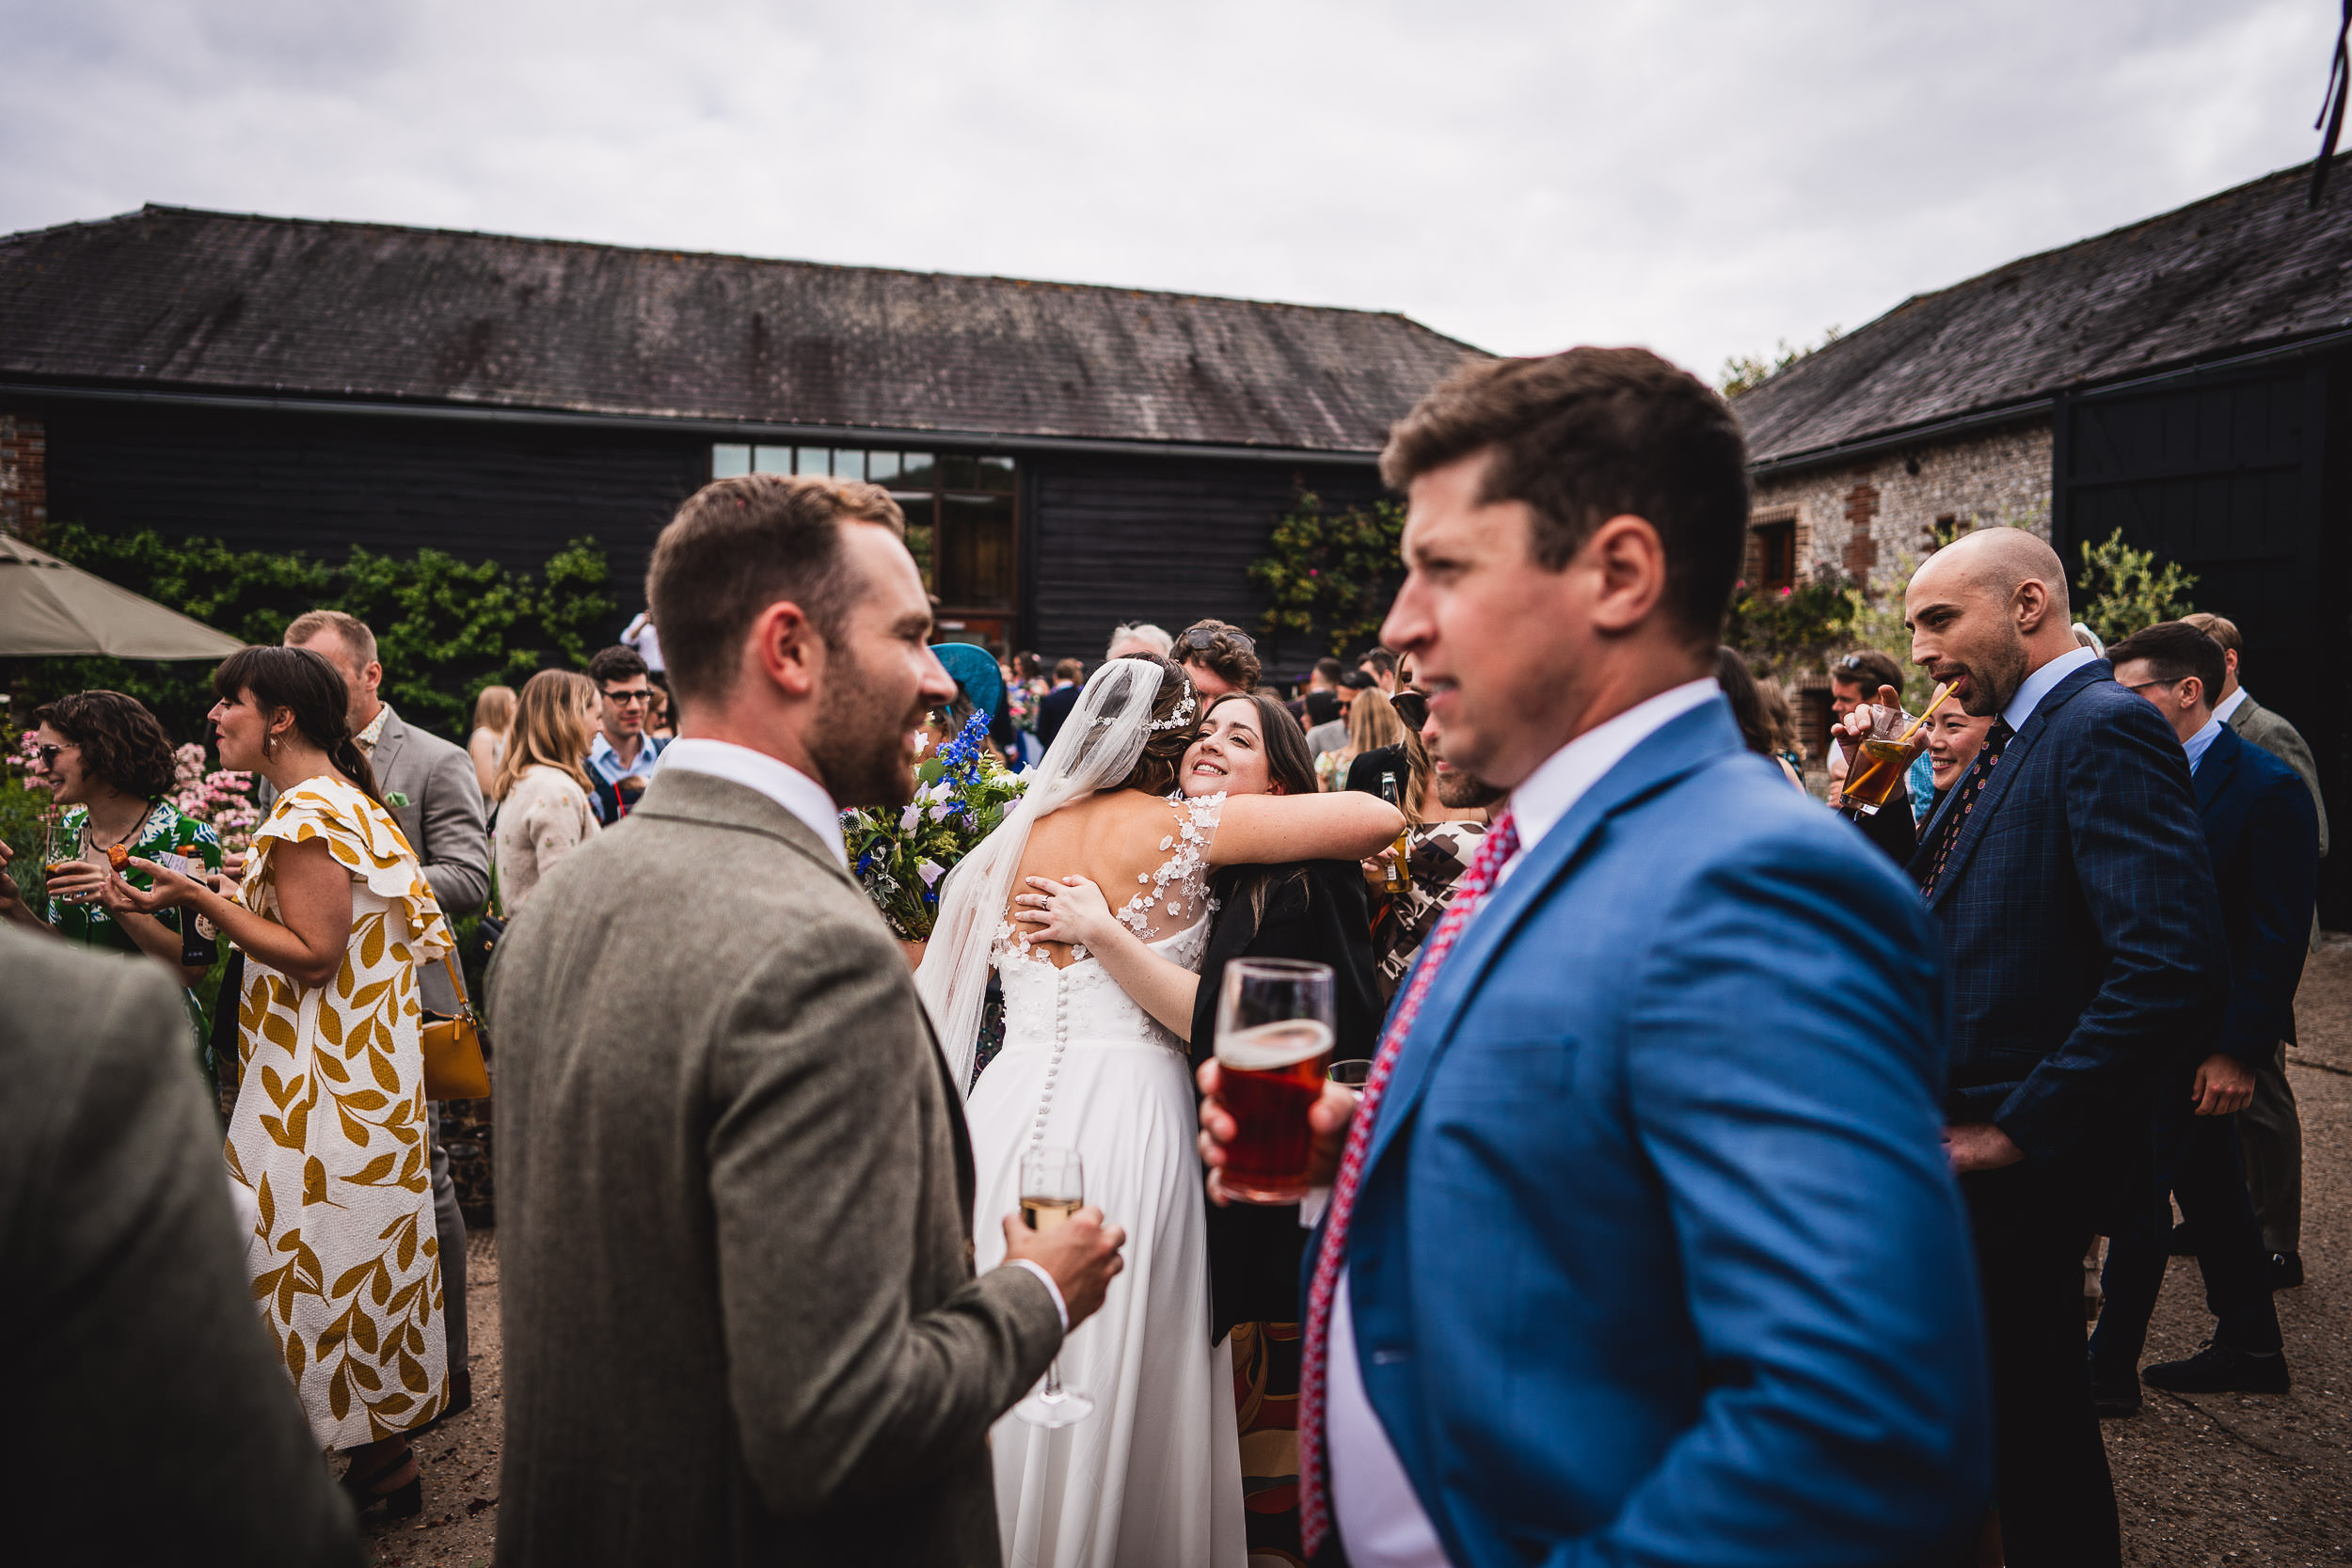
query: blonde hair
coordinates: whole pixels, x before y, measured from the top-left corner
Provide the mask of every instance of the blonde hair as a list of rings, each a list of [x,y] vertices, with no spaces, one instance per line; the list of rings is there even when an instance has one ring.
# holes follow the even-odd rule
[[[594,793],[581,765],[593,736],[583,709],[598,693],[595,683],[582,673],[547,669],[532,676],[521,689],[508,744],[494,781],[493,798],[503,801],[524,771],[534,765],[559,768],[585,791]]]
[[[286,627],[281,642],[287,646],[303,646],[324,632],[333,632],[344,645],[358,668],[363,671],[368,664],[378,662],[377,640],[372,630],[363,621],[344,611],[332,610],[311,610],[295,617]]]
[[[516,694],[514,689],[501,684],[486,687],[478,694],[474,707],[472,722],[474,728],[490,730],[502,735],[512,728],[516,711]]]
[[[1348,745],[1356,753],[1400,743],[1405,739],[1404,726],[1386,694],[1375,687],[1359,689],[1347,714]]]

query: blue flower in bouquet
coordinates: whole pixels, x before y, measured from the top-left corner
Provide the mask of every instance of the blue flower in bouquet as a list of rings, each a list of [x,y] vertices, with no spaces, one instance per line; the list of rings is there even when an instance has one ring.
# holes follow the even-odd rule
[[[862,808],[842,813],[842,824],[856,877],[899,939],[927,941],[936,917],[939,890],[947,873],[999,823],[1007,807],[1022,794],[1027,781],[1005,768],[989,743],[987,715],[976,713],[958,734],[917,767],[915,795],[903,808]]]

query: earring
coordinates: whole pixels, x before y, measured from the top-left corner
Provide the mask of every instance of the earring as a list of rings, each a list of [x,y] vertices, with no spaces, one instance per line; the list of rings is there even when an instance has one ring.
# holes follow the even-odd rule
[[[263,748],[265,758],[274,758],[277,740],[277,736],[273,733],[265,733],[263,744]]]

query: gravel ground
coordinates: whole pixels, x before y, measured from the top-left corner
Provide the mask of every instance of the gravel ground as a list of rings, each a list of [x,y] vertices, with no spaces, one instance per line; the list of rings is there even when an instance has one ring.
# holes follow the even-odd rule
[[[469,1365],[473,1386],[472,1406],[415,1443],[423,1486],[423,1513],[409,1520],[390,1521],[378,1510],[362,1517],[374,1563],[420,1568],[487,1568],[492,1557],[502,1429],[501,1347],[495,1231],[485,1229],[469,1232],[468,1249]]]
[[[2275,1295],[2295,1388],[2286,1396],[2181,1396],[2145,1388],[2142,1416],[2103,1424],[2121,1506],[2127,1563],[2152,1565],[2352,1563],[2352,1360],[2343,1332],[2346,1306],[2352,1303],[2352,937],[2331,933],[2307,966],[2297,1003],[2299,1046],[2290,1054],[2289,1076],[2300,1106],[2306,1144],[2302,1249],[2308,1283]],[[2211,1329],[2194,1259],[2174,1259],[2149,1336],[2148,1361],[2194,1354]]]
[[[2305,1141],[2304,1287],[2277,1295],[2296,1388],[2283,1397],[2230,1395],[2190,1398],[2147,1389],[2140,1418],[2104,1424],[2122,1516],[2126,1563],[2171,1568],[2226,1564],[2352,1564],[2352,1354],[2342,1327],[2352,1295],[2352,936],[2331,934],[2308,966],[2298,999],[2299,1046],[2290,1059],[2290,1076],[2302,1109]],[[391,1522],[372,1514],[367,1530],[377,1564],[432,1568],[488,1568],[494,1538],[502,1407],[496,1232],[483,1229],[469,1237],[469,1266],[473,1407],[417,1443],[425,1490],[425,1512],[415,1520]],[[2149,1335],[2149,1361],[2194,1354],[2210,1329],[2194,1259],[2175,1259]]]

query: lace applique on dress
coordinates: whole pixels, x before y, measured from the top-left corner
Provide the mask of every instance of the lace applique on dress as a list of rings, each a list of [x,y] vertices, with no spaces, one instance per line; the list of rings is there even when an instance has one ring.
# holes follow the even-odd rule
[[[1160,847],[1169,855],[1154,872],[1138,875],[1139,889],[1114,914],[1145,942],[1154,942],[1195,924],[1209,912],[1207,853],[1220,818],[1224,793],[1200,799],[1173,796],[1168,798],[1176,814],[1175,831],[1160,840]]]

